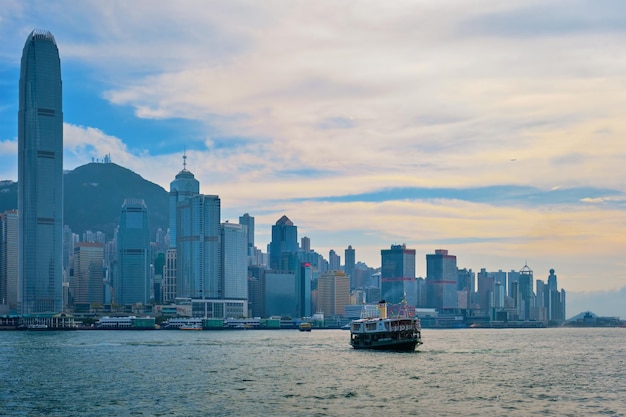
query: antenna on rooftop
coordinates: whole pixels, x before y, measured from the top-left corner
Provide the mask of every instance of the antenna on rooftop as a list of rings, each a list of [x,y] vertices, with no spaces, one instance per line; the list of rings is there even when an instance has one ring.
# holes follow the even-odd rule
[[[183,160],[183,170],[186,170],[186,158],[187,160],[186,151],[186,147],[184,147]]]

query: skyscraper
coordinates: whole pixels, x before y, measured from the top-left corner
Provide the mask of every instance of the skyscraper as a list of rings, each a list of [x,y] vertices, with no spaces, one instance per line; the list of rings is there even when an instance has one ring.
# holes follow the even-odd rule
[[[100,304],[104,302],[103,265],[104,251],[104,246],[102,243],[84,242],[79,242],[74,246],[73,269],[73,279],[71,282],[71,286],[74,304],[75,306],[79,304]]]
[[[205,195],[201,194],[178,202],[176,211],[177,219],[176,289],[176,296],[197,299],[222,299],[224,295],[224,289],[222,280],[221,253],[221,230],[220,226],[221,206],[220,198],[216,195]]]
[[[123,204],[118,235],[118,269],[114,287],[114,302],[120,305],[126,305],[140,303],[145,305],[149,303],[151,298],[150,283],[150,262],[149,255],[150,243],[147,207],[143,199],[126,199]]]
[[[247,249],[247,255],[251,257],[254,253],[255,243],[254,237],[255,231],[255,218],[246,213],[239,217],[239,224],[246,227]]]
[[[293,223],[287,216],[283,215],[272,227],[272,239],[270,243],[270,269],[276,270],[283,269],[280,264],[281,262],[281,255],[285,253],[293,253],[298,251],[297,227]]]
[[[356,278],[354,273],[355,265],[355,248],[354,250],[350,244],[344,251],[345,264],[344,269],[345,273],[349,276],[350,282],[350,289],[356,288]]]
[[[439,249],[435,251],[435,254],[426,254],[427,272],[426,282],[428,306],[433,308],[444,309],[452,309],[457,308],[457,271],[456,256],[449,254],[447,250]]]
[[[18,301],[17,296],[18,287],[17,283],[18,269],[18,214],[16,210],[11,210],[0,214],[0,310],[1,314],[16,314]]]
[[[223,280],[224,294],[224,299],[248,300],[247,271],[247,247],[248,243],[246,231],[244,226],[240,224],[228,223],[221,223],[221,241],[222,267],[221,276]]]
[[[341,268],[341,259],[339,255],[333,250],[335,249],[331,249],[329,252],[329,270],[334,271],[339,271]]]
[[[400,303],[405,297],[409,305],[415,306],[417,302],[417,285],[415,273],[416,268],[415,249],[407,249],[405,244],[400,245],[391,245],[390,249],[381,250],[381,297],[389,303]]]
[[[523,310],[523,314],[520,316],[525,320],[530,320],[530,309],[534,306],[535,302],[535,295],[533,291],[533,272],[526,263],[519,272],[519,289]]]
[[[317,291],[318,295],[317,302],[317,311],[324,313],[325,317],[345,316],[345,306],[350,303],[350,297],[349,278],[344,272],[335,270],[322,274],[318,279],[318,286]]]
[[[169,227],[170,247],[176,248],[177,240],[176,208],[178,203],[199,194],[199,181],[195,179],[194,174],[186,169],[186,155],[183,155],[183,169],[176,175],[175,179],[170,184],[169,207]]]
[[[56,42],[51,32],[33,31],[27,39],[22,53],[19,87],[18,136],[18,204],[19,222],[18,299],[20,313],[25,314],[63,311],[62,269],[63,187],[63,133],[62,88],[60,61]]]

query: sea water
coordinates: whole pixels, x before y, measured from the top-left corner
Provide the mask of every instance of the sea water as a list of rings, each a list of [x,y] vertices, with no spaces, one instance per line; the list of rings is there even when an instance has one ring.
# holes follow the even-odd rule
[[[0,416],[373,416],[533,416],[626,416],[626,329],[559,329],[497,329],[423,330],[423,344],[416,352],[402,353],[355,350],[349,346],[349,332],[341,330],[316,330],[306,333],[294,330],[186,331],[140,331],[0,332]]]

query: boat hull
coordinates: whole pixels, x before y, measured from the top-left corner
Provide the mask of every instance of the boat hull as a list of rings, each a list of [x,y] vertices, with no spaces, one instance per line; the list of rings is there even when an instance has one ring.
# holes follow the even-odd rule
[[[411,340],[409,341],[381,342],[377,343],[375,342],[370,345],[359,344],[351,343],[354,349],[370,350],[393,351],[398,351],[407,352],[414,351],[420,342],[417,340]]]

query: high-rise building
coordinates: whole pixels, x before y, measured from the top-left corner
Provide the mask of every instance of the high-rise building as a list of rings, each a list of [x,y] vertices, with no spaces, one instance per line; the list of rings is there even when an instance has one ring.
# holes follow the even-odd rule
[[[270,243],[270,269],[275,270],[286,269],[281,267],[281,256],[285,253],[293,253],[299,251],[297,233],[297,228],[287,216],[283,215],[272,227],[272,239]]]
[[[456,256],[449,254],[447,250],[439,249],[435,251],[435,254],[426,254],[427,272],[426,281],[428,306],[432,308],[443,309],[452,309],[457,308],[457,303],[458,299],[457,294],[457,271]]]
[[[17,314],[18,300],[17,296],[18,292],[18,214],[16,210],[11,210],[0,214],[0,308],[1,314]]]
[[[520,274],[519,271],[516,271],[512,269],[512,270],[507,273],[507,289],[506,287],[507,294],[510,298],[514,298],[513,295],[512,286],[513,282],[515,282],[519,283],[519,278]],[[519,286],[518,289],[519,291]]]
[[[312,251],[311,250],[311,241],[309,237],[305,236],[301,238],[301,243],[300,247],[301,251],[306,252]]]
[[[525,264],[523,268],[519,272],[519,289],[521,300],[523,307],[523,313],[520,317],[525,320],[530,320],[531,307],[534,307],[535,303],[535,295],[533,290],[533,286],[534,281],[533,276],[533,271]]]
[[[246,230],[247,252],[247,256],[253,256],[255,247],[255,218],[246,213],[239,217],[239,224],[245,226]]]
[[[325,317],[345,316],[345,306],[350,304],[350,298],[349,277],[344,272],[335,270],[323,274],[318,278],[317,293],[317,311],[324,313]]]
[[[55,39],[50,32],[32,31],[27,39],[22,53],[19,88],[18,137],[18,205],[19,221],[18,300],[22,314],[60,312],[63,307],[62,269],[63,187],[63,125],[61,72],[59,54]]]
[[[565,319],[565,290],[558,290],[557,281],[557,276],[554,269],[550,269],[549,272],[548,280],[544,295],[544,301],[547,311],[547,319],[556,322],[563,322]],[[538,293],[536,297],[540,297]]]
[[[477,275],[477,279],[478,283],[477,288],[478,295],[480,308],[484,311],[487,312],[494,307],[495,282],[495,278],[492,273],[487,272],[485,268],[481,268]]]
[[[224,299],[224,290],[222,276],[222,254],[220,218],[221,214],[221,201],[217,195],[206,195],[200,194],[179,202],[176,209],[177,221],[176,266],[177,270],[176,279],[176,296],[197,299]]]
[[[199,181],[195,179],[194,174],[186,169],[186,160],[187,156],[183,154],[183,169],[176,175],[174,180],[170,183],[169,204],[169,229],[170,247],[176,248],[177,240],[177,204],[187,199],[199,195]]]
[[[102,304],[104,301],[104,285],[103,280],[104,276],[103,272],[104,246],[102,243],[85,242],[79,242],[74,246],[73,267],[73,274],[70,287],[72,292],[73,302],[75,306],[79,304]]]
[[[176,297],[176,257],[177,253],[176,249],[168,249],[165,254],[165,261],[163,267],[163,274],[161,288],[161,295],[162,299],[161,302],[166,304],[174,301]]]
[[[245,225],[230,223],[221,223],[221,230],[222,276],[224,292],[224,299],[248,300],[247,259],[247,254],[248,242]]]
[[[339,271],[341,268],[341,259],[339,255],[332,249],[329,252],[329,270],[334,271]]]
[[[262,285],[263,289],[263,296],[264,316],[268,317],[273,316],[283,316],[298,317],[297,304],[297,297],[295,272],[291,271],[277,271],[269,270],[264,273]]]
[[[390,249],[385,249],[381,250],[381,297],[390,304],[397,304],[401,302],[406,298],[407,303],[412,306],[415,306],[417,302],[417,286],[415,273],[416,265],[416,261],[415,256],[417,252],[413,249],[407,249],[405,244],[400,245],[391,245]]]
[[[349,276],[350,282],[350,286],[351,290],[357,288],[356,283],[356,278],[354,272],[356,260],[355,262],[355,248],[354,250],[350,244],[344,251],[344,257],[345,261],[344,272]]]
[[[144,305],[149,304],[151,297],[150,272],[150,245],[147,207],[143,199],[125,199],[122,208],[119,231],[117,236],[118,264],[113,289],[114,294],[113,299],[116,304],[125,305],[140,303]]]

